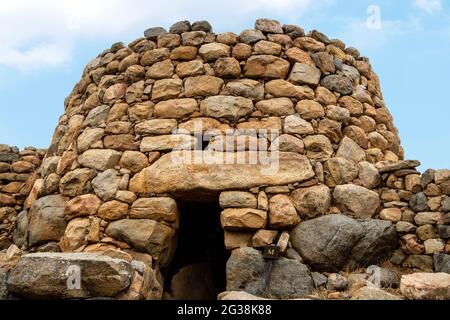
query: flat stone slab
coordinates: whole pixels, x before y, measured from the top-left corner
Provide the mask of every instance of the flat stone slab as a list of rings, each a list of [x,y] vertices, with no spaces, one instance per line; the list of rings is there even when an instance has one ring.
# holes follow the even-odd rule
[[[412,300],[450,300],[450,274],[444,273],[414,273],[416,274],[403,275],[401,279],[400,289],[403,295]]]
[[[112,258],[94,253],[34,253],[22,256],[15,268],[10,273],[7,283],[10,292],[20,297],[35,299],[70,299],[100,297],[114,297],[129,287],[135,269],[126,261]]]
[[[184,151],[176,151],[163,156],[151,166],[146,168],[132,178],[130,182],[130,191],[138,193],[155,193],[160,194],[167,193],[181,197],[190,197],[194,198],[199,196],[216,195],[223,191],[239,189],[247,189],[264,185],[277,186],[303,182],[312,178],[315,174],[306,156],[292,153],[279,153],[279,158],[277,162],[269,155],[267,156],[268,164],[262,164],[259,160],[257,164],[248,163],[249,156],[255,156],[258,160],[257,153],[247,152],[227,153],[198,151],[186,152],[184,159],[191,159],[191,161],[180,161]],[[240,163],[239,159],[248,159]]]
[[[382,161],[375,164],[376,168],[378,169],[380,173],[390,172],[409,169],[413,169],[420,166],[422,164],[418,161],[414,160],[406,160],[402,161],[394,162]]]

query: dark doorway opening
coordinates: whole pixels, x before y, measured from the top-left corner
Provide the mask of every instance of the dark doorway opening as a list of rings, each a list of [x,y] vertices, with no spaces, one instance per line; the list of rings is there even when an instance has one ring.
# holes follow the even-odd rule
[[[224,241],[224,233],[220,221],[220,214],[222,210],[217,202],[212,203],[178,202],[180,214],[180,220],[179,229],[177,233],[177,247],[172,261],[169,267],[164,271],[165,285],[165,292],[169,293],[170,298],[184,300],[216,300],[217,294],[226,290],[226,263],[230,255],[225,248]]]

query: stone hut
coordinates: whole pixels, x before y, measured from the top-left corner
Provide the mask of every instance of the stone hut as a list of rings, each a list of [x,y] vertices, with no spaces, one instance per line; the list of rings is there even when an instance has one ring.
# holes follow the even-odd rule
[[[254,29],[216,34],[207,22],[178,22],[167,31],[163,28],[151,28],[140,38],[127,45],[116,43],[88,64],[65,104],[47,153],[35,175],[34,184],[21,213],[15,219],[15,248],[7,250],[10,257],[18,256],[8,275],[7,288],[12,295],[29,298],[79,298],[110,297],[121,299],[210,299],[225,291],[245,291],[251,294],[285,299],[305,297],[321,286],[322,273],[338,273],[389,261],[404,268],[428,272],[443,271],[449,267],[450,170],[428,171],[422,176],[416,169],[419,161],[405,161],[399,136],[382,96],[379,80],[368,60],[355,49],[314,30],[307,34],[299,27],[259,18]],[[265,262],[262,252],[267,245],[277,245],[281,256],[274,264],[270,283],[265,283]],[[66,277],[75,279],[71,288]],[[81,273],[77,288],[77,272]]]

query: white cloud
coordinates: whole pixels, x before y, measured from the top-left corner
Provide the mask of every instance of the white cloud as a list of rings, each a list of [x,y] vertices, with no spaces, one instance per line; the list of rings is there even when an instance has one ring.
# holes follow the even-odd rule
[[[260,16],[284,15],[291,19],[300,17],[310,9],[333,2],[334,0],[228,0],[219,1],[201,0],[197,1],[169,0],[148,1],[144,0],[29,0],[1,0],[0,5],[0,44],[0,64],[25,70],[45,68],[59,65],[71,60],[72,50],[79,41],[105,39],[116,41],[133,36],[137,39],[147,27],[162,26],[168,27],[174,22],[181,19],[208,19],[218,32],[223,27],[233,25],[247,23]]]
[[[367,21],[363,20],[352,20],[347,23],[343,30],[339,35],[346,43],[347,45],[356,47],[362,51],[368,51],[382,47],[399,37],[403,36],[409,33],[418,31],[422,28],[419,20],[415,18],[412,18],[408,20],[385,20],[381,19],[381,29],[370,29],[367,25]]]
[[[421,9],[424,10],[429,13],[434,13],[432,12],[438,11],[442,9],[442,4],[441,0],[415,0],[415,5]]]
[[[0,54],[1,64],[24,71],[30,71],[38,69],[44,66],[51,67],[60,65],[69,61],[71,57],[70,47],[59,44],[40,44],[27,50],[5,49],[0,48]]]

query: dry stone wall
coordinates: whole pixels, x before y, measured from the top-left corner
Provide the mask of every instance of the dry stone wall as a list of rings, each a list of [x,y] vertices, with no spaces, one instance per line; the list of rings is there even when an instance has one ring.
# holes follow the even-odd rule
[[[244,289],[249,293],[262,295],[262,255],[259,249],[275,242],[282,248],[283,258],[275,263],[271,296],[281,298],[297,298],[311,293],[320,278],[315,272],[336,272],[388,261],[415,270],[448,272],[450,191],[450,174],[448,170],[417,172],[418,161],[406,161],[397,130],[383,99],[378,78],[367,59],[355,49],[314,30],[307,34],[299,27],[261,18],[253,29],[245,30],[238,35],[231,32],[214,34],[209,23],[180,21],[167,30],[152,27],[140,38],[127,45],[116,43],[87,65],[81,79],[65,102],[65,111],[58,124],[36,181],[27,201],[26,212],[16,223],[17,244],[27,251],[54,251],[103,254],[148,266],[148,273],[136,267],[127,271],[130,276],[120,283],[128,298],[162,298],[159,269],[169,266],[174,252],[179,221],[179,201],[218,201],[223,209],[221,223],[225,233],[225,247],[232,252],[227,267],[227,290]],[[266,145],[270,153],[279,154],[279,169],[271,175],[263,175],[259,164],[224,164],[173,163],[174,148],[182,145],[194,160],[216,151],[216,157],[249,157],[258,151],[253,146]],[[20,276],[15,273],[10,285],[15,294],[30,296],[34,293],[20,291]],[[59,264],[59,258],[49,255],[46,263],[41,256],[27,257],[31,262]],[[116,297],[118,288],[107,294]],[[82,291],[80,298],[91,296]],[[146,294],[135,287],[146,288]],[[148,277],[153,279],[149,290]]]
[[[46,150],[40,150],[30,147],[20,151],[16,147],[12,147],[5,145],[0,145],[0,250],[8,248],[13,240],[14,227],[17,216],[23,211],[25,204],[25,200],[29,194],[34,183],[38,176],[37,171],[45,154]]]

